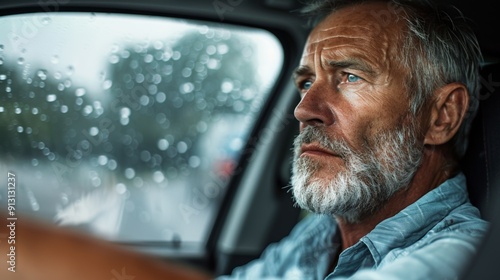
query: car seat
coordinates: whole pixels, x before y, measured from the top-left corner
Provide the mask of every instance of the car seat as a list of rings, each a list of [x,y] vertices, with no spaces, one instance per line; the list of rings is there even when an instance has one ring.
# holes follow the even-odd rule
[[[471,202],[480,209],[484,218],[492,223],[490,230],[480,247],[478,256],[472,262],[463,279],[471,280],[480,279],[498,279],[498,261],[500,257],[500,144],[500,63],[485,65],[481,72],[481,89],[479,110],[473,124],[468,151],[461,161],[462,169],[466,175]]]

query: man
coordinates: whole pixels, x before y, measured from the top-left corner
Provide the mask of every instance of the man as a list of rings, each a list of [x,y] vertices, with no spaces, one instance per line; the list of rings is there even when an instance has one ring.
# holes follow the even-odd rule
[[[231,275],[218,278],[227,279],[456,279],[474,253],[488,226],[468,200],[464,176],[459,170],[457,162],[466,149],[469,125],[477,107],[479,80],[478,70],[481,57],[476,40],[462,18],[442,12],[427,4],[408,1],[323,1],[307,9],[310,13],[323,15],[309,37],[294,79],[302,97],[294,113],[300,124],[301,132],[295,142],[295,157],[292,181],[294,197],[300,206],[315,213],[300,223],[286,239],[270,246],[259,259],[235,270]],[[20,225],[18,255],[23,257],[23,274],[0,274],[18,279],[106,279],[112,267],[118,273],[132,275],[137,279],[209,279],[206,274],[162,264],[84,237],[35,225]],[[39,258],[36,253],[50,247],[51,258]],[[78,253],[65,263],[65,250]],[[41,236],[45,236],[43,245],[35,241]],[[81,270],[83,265],[90,270]]]
[[[475,252],[478,242],[487,229],[487,223],[480,219],[479,211],[469,203],[464,176],[459,170],[458,160],[465,152],[470,122],[478,104],[480,52],[475,38],[464,19],[437,9],[428,3],[409,1],[321,1],[305,9],[310,13],[318,15],[322,18],[311,32],[295,75],[295,82],[302,98],[294,113],[300,123],[301,132],[295,141],[295,157],[291,189],[298,205],[317,214],[300,223],[286,239],[269,247],[260,259],[234,270],[233,275],[219,279],[404,279],[456,279]]]

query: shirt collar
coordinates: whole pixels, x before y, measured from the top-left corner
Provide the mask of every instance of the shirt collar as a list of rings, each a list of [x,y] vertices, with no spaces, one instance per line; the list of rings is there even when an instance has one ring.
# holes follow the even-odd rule
[[[394,248],[402,248],[414,243],[421,238],[440,221],[453,209],[459,205],[465,203],[468,199],[465,177],[463,173],[459,173],[458,175],[446,181],[394,216],[385,220],[380,223],[368,234],[359,240],[367,246],[377,266],[379,265],[381,260]]]

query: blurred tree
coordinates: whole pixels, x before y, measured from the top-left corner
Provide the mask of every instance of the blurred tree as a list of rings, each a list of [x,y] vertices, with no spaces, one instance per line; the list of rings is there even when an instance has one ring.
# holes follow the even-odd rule
[[[68,153],[68,147],[75,146],[83,140],[79,136],[81,129],[91,127],[96,123],[97,112],[85,112],[89,110],[94,111],[94,104],[85,96],[78,96],[81,89],[74,89],[70,78],[64,77],[59,73],[51,73],[44,69],[29,71],[29,66],[6,62],[0,66],[0,128],[2,136],[0,140],[0,155],[5,158],[11,157],[16,159],[29,157],[36,158],[54,160],[56,155],[63,156]]]
[[[128,158],[124,161],[135,166],[143,154],[151,168],[159,164],[158,159],[163,159],[162,167],[186,170],[189,157],[196,153],[195,148],[201,134],[207,131],[212,119],[221,114],[244,114],[250,111],[251,98],[257,91],[255,62],[251,60],[253,49],[252,43],[228,31],[207,29],[203,32],[194,32],[186,34],[172,46],[161,42],[155,42],[151,45],[138,45],[129,47],[112,55],[120,56],[111,60],[117,62],[110,67],[110,75],[113,82],[111,89],[114,101],[108,111],[114,111],[113,120],[122,123],[110,136],[114,142],[124,139],[132,139],[130,144],[121,147],[121,153]],[[158,155],[157,160],[147,155]]]
[[[227,30],[200,27],[199,31],[188,33],[174,43],[164,42],[139,42],[134,45],[119,48],[109,55],[108,84],[100,93],[89,93],[84,88],[75,86],[68,75],[43,69],[32,70],[27,62],[19,64],[6,60],[0,68],[0,156],[7,158],[31,158],[38,161],[55,160],[71,166],[76,165],[82,161],[89,161],[96,165],[97,158],[103,155],[119,163],[118,171],[130,167],[137,169],[173,169],[176,173],[189,171],[189,158],[197,153],[197,144],[202,134],[209,130],[213,120],[223,114],[246,114],[250,112],[252,98],[257,94],[256,67],[252,53],[254,49],[252,42]]]

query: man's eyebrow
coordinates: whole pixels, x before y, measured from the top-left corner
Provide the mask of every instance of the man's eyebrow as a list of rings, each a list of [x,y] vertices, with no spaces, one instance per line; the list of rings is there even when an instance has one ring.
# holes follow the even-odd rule
[[[347,60],[335,61],[328,61],[327,64],[332,68],[342,68],[340,69],[346,68],[350,68],[362,71],[370,75],[374,75],[377,73],[376,72],[372,66],[365,62],[358,59],[345,59]]]
[[[313,73],[312,69],[308,66],[302,65],[296,68],[293,73],[293,79],[297,79],[300,76],[309,75]]]

